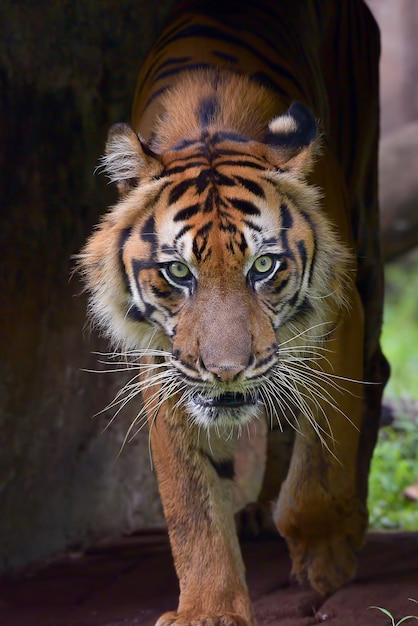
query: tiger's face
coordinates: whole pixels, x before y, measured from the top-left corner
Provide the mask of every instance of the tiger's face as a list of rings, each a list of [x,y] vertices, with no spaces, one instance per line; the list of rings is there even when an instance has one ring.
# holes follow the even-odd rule
[[[282,136],[289,127],[300,134],[302,121],[295,111],[290,125],[288,119],[270,126],[271,136],[275,133],[283,143],[276,146],[274,141],[256,142],[231,133],[207,130],[185,140],[159,155],[152,154],[129,128],[118,126],[109,139],[106,163],[111,175],[117,176],[122,198],[87,245],[82,260],[92,295],[93,311],[112,338],[132,350],[163,349],[170,363],[174,387],[192,420],[200,426],[245,423],[257,414],[261,406],[270,403],[270,390],[282,376],[283,361],[293,358],[324,331],[314,334],[310,330],[325,322],[340,286],[338,266],[344,264],[345,255],[319,211],[316,190],[306,184],[304,177],[312,156],[312,129],[304,130],[309,138],[295,146]],[[121,173],[120,154],[125,154],[125,173]],[[316,299],[324,298],[319,315]],[[290,392],[283,391],[286,405]]]

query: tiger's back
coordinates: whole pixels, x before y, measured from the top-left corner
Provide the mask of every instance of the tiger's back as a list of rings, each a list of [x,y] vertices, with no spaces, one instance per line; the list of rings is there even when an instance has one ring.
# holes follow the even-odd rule
[[[155,116],[158,112],[160,96],[171,87],[181,74],[188,71],[217,68],[229,70],[247,76],[256,84],[271,90],[270,98],[275,100],[275,114],[284,113],[293,100],[305,102],[323,122],[327,119],[327,99],[318,54],[311,54],[321,46],[320,32],[329,17],[330,8],[322,8],[317,15],[313,3],[301,3],[297,10],[290,2],[274,3],[262,1],[244,6],[238,2],[176,3],[177,10],[173,12],[174,25],[162,33],[139,75],[133,107],[133,118],[136,129],[148,140]],[[291,36],[297,22],[306,24],[306,37],[302,40],[296,40]]]

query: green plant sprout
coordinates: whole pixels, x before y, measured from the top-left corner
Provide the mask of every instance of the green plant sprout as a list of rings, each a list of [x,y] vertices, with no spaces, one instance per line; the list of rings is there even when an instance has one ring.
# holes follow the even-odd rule
[[[408,615],[404,617],[397,621],[396,622],[392,614],[388,610],[378,606],[372,606],[368,608],[380,610],[379,611],[385,614],[389,618],[391,622],[391,626],[399,626],[409,620],[413,619],[418,621],[418,616],[416,615]],[[409,600],[418,604],[418,601],[412,598],[409,598]]]

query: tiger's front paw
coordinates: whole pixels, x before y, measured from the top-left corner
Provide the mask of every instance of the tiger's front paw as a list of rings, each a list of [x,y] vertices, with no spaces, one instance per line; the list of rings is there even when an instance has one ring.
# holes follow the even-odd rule
[[[300,515],[285,514],[277,515],[277,510],[275,520],[280,533],[286,538],[292,561],[292,576],[300,582],[309,581],[311,587],[323,595],[329,595],[335,592],[343,585],[353,578],[356,570],[358,554],[363,545],[367,526],[367,511],[360,503],[352,500],[352,507],[346,507],[345,516],[339,516],[331,508],[327,509],[328,518],[322,517],[322,530],[319,517],[313,520],[312,515],[309,523],[309,511],[305,512],[305,519]]]
[[[292,560],[292,576],[300,582],[308,580],[311,586],[322,595],[330,595],[354,577],[357,565],[358,547],[352,543],[350,537],[343,533],[336,533],[324,538],[311,538],[307,540],[289,540],[288,545]]]
[[[194,614],[171,611],[164,614],[157,621],[156,626],[252,626],[252,624],[237,614],[228,612],[220,614]]]

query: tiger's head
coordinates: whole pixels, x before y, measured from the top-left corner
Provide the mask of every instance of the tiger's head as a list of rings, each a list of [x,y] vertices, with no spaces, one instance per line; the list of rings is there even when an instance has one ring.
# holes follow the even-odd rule
[[[225,129],[205,127],[157,154],[127,125],[115,125],[110,131],[103,165],[110,179],[118,185],[120,198],[91,237],[79,258],[88,288],[92,315],[111,340],[128,354],[163,354],[167,372],[158,379],[185,407],[192,421],[207,428],[215,424],[243,424],[257,414],[261,405],[270,406],[279,393],[284,407],[292,404],[292,362],[318,356],[316,349],[330,330],[344,304],[344,290],[348,277],[349,255],[319,207],[319,191],[305,180],[317,151],[317,126],[311,114],[302,104],[294,103],[287,112],[271,121],[261,142]]]

